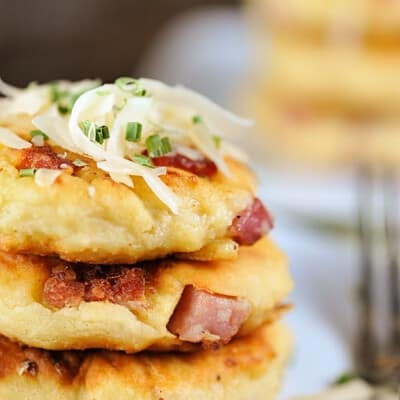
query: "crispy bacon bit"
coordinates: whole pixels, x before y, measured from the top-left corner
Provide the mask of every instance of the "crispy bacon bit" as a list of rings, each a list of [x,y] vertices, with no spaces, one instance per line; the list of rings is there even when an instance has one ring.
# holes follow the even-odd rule
[[[196,343],[202,342],[203,346],[208,347],[228,343],[234,335],[236,335],[241,326],[247,318],[250,312],[250,303],[246,300],[211,293],[198,289],[191,285],[186,286],[179,302],[168,324],[168,330],[172,333],[178,336],[180,340]]]
[[[252,245],[273,228],[274,224],[273,218],[269,212],[264,206],[260,200],[256,198],[251,205],[237,215],[234,219],[229,229],[229,231],[231,238],[241,245]]]
[[[144,274],[142,270],[135,268],[130,269],[126,269],[122,275],[116,278],[114,286],[114,298],[116,303],[122,304],[126,304],[130,301],[135,300],[144,299],[145,295],[145,279]]]
[[[50,277],[44,284],[43,296],[44,302],[56,308],[71,307],[76,307],[82,302],[108,301],[117,304],[130,306],[129,302],[143,301],[145,297],[145,278],[143,270],[136,268],[128,268],[112,266],[107,267],[93,266],[79,266],[75,269],[70,266],[63,265],[54,267]]]
[[[85,295],[85,301],[106,301],[109,295],[113,290],[111,283],[106,279],[94,279],[86,282]]]
[[[199,176],[204,177],[210,177],[214,176],[217,172],[217,168],[215,164],[210,159],[205,158],[198,160],[194,160],[187,157],[178,153],[175,154],[157,157],[152,158],[153,164],[157,166],[162,166],[179,168],[192,173]]]
[[[21,158],[19,163],[17,167],[19,169],[24,169],[33,168],[37,169],[41,168],[52,169],[68,169],[69,167],[73,169],[73,165],[69,160],[61,158],[48,146],[43,146],[39,147],[33,146],[26,149],[20,150]]]
[[[44,288],[44,297],[48,303],[57,308],[78,306],[85,294],[85,289],[84,285],[76,280],[76,275],[72,268],[60,265],[53,268],[52,275],[45,283]]]

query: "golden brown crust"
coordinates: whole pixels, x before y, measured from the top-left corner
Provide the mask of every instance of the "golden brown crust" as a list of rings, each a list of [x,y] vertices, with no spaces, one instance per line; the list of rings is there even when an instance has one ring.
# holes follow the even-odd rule
[[[116,183],[89,161],[87,166],[80,168],[66,169],[50,187],[38,187],[32,177],[20,177],[18,169],[21,164],[21,151],[0,147],[0,249],[9,252],[47,256],[57,255],[64,259],[75,262],[114,264],[119,263],[134,263],[142,260],[160,258],[175,253],[194,253],[219,240],[230,241],[228,229],[236,215],[251,204],[254,197],[255,178],[247,167],[234,160],[226,160],[232,168],[233,176],[228,179],[219,173],[210,179],[201,177],[172,167],[162,179],[180,200],[179,214],[175,215],[169,211],[139,177],[133,177],[135,188]],[[237,255],[237,248],[231,245],[228,254],[225,250],[210,252],[202,250],[202,258],[217,256],[232,258]],[[63,151],[56,147],[49,147],[56,153],[66,158],[66,164],[80,157]]]
[[[268,400],[274,397],[279,386],[282,372],[291,348],[291,339],[286,329],[278,325],[262,327],[250,336],[235,341],[216,351],[204,351],[182,355],[149,355],[145,354],[130,356],[112,352],[98,351],[81,353],[50,353],[43,351],[20,348],[4,339],[0,340],[0,355],[7,355],[0,358],[0,397],[9,400],[20,400],[28,397],[32,400],[62,399],[81,400],[91,399],[104,400],[119,398],[127,400],[181,400],[185,399],[198,400],[206,399],[211,400]],[[29,372],[24,366],[24,361],[31,361],[37,366],[30,369],[35,373]]]
[[[59,268],[66,264],[61,261],[30,256],[15,256],[0,252],[0,333],[31,346],[49,349],[77,349],[96,348],[121,349],[130,352],[135,352],[148,348],[156,350],[187,349],[187,344],[179,340],[167,330],[167,325],[186,286],[190,285],[212,293],[244,299],[250,302],[251,308],[249,316],[239,331],[239,335],[247,335],[266,321],[274,320],[279,314],[276,308],[283,300],[291,289],[292,285],[284,256],[269,239],[264,239],[251,247],[241,247],[238,259],[233,261],[198,262],[168,259],[145,264],[146,288],[145,297],[139,301],[127,302],[121,305],[105,301],[81,302],[70,307],[59,308],[46,302],[43,295],[45,284],[49,279],[55,266]],[[36,321],[32,328],[32,320]]]

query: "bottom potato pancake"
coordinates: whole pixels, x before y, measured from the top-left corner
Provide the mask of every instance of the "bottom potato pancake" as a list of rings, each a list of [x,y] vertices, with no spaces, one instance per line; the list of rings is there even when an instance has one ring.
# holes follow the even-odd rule
[[[273,324],[262,327],[249,336],[238,339],[217,350],[207,350],[186,354],[149,354],[129,355],[106,351],[66,352],[50,352],[29,348],[20,347],[4,338],[0,338],[0,398],[11,400],[45,400],[49,399],[78,400],[96,399],[101,400],[121,399],[128,400],[202,400],[268,400],[274,398],[279,387],[283,370],[291,349],[291,336],[283,326]]]
[[[147,349],[163,351],[174,349],[186,350],[201,344],[205,347],[217,347],[228,342],[234,337],[248,334],[265,322],[276,319],[287,307],[281,303],[292,287],[285,257],[269,239],[265,238],[253,246],[241,248],[238,260],[203,262],[168,259],[129,266],[100,266],[72,264],[56,259],[0,253],[0,334],[30,346],[53,350],[99,348],[135,352]]]

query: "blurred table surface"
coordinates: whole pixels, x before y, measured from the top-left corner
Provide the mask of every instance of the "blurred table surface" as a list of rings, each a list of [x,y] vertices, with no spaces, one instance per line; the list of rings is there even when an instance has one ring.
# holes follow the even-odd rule
[[[239,0],[73,0],[65,1],[43,0],[28,1],[24,0],[0,0],[0,76],[12,83],[22,85],[34,80],[43,81],[61,78],[78,79],[94,77],[109,81],[118,76],[131,74],[138,64],[143,53],[151,43],[154,37],[170,18],[186,10],[204,5],[223,4],[237,4]]]

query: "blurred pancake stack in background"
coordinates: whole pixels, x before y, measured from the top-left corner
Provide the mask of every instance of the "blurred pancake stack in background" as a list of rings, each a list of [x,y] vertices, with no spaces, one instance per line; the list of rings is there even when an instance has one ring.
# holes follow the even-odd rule
[[[246,90],[250,112],[258,121],[259,142],[263,142],[272,155],[286,156],[291,160],[304,161],[315,164],[344,165],[359,162],[394,164],[400,162],[400,4],[395,1],[361,0],[287,0],[247,0],[247,13],[253,49],[253,63],[250,78]]]
[[[281,315],[291,307],[284,301],[293,286],[285,256],[267,236],[274,225],[273,217],[257,197],[256,178],[247,165],[245,155],[228,142],[229,134],[235,130],[245,133],[249,122],[228,112],[197,93],[181,87],[170,87],[156,80],[124,77],[104,85],[97,81],[68,82],[60,81],[20,89],[0,82],[0,171],[0,398],[10,400],[84,399],[165,400],[265,400],[275,398],[291,349],[291,335],[280,322]]]

